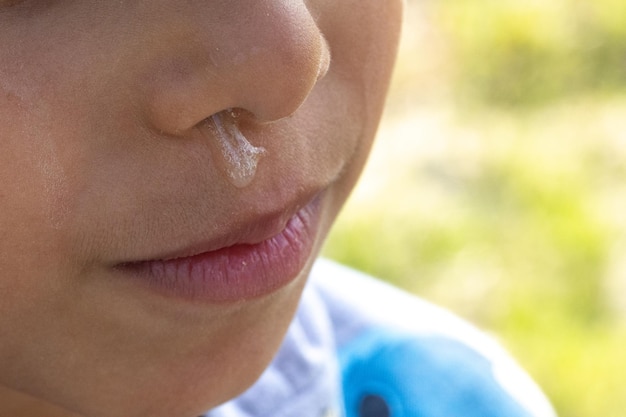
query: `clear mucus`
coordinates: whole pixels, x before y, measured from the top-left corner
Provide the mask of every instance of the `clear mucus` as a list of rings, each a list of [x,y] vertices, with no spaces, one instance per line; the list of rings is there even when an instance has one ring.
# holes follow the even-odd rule
[[[233,109],[229,109],[215,114],[206,119],[207,123],[217,141],[224,165],[227,177],[232,184],[238,188],[242,188],[250,184],[255,176],[259,160],[266,154],[265,148],[253,146],[242,133],[238,125],[238,115]]]

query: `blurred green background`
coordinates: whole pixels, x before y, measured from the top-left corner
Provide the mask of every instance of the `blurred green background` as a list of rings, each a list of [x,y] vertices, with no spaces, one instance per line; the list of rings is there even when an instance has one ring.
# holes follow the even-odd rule
[[[380,277],[449,308],[494,334],[517,358],[546,391],[561,417],[625,417],[626,409],[626,0],[408,0],[401,52],[388,107],[375,148],[363,178],[341,216],[325,248],[325,255]]]

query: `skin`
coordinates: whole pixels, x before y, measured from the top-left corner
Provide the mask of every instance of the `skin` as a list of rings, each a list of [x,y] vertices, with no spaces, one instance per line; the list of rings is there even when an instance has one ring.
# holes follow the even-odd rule
[[[367,156],[379,120],[395,54],[402,5],[400,0],[25,0],[0,1],[0,305],[0,415],[68,417],[193,417],[239,394],[253,383],[274,355],[296,308],[309,268],[327,232],[358,177]],[[277,215],[316,196],[321,195],[320,220],[307,267],[288,285],[266,296],[234,303],[197,303],[165,297],[138,286],[114,269],[121,261],[144,260],[228,233],[268,212]],[[242,111],[241,127],[252,144],[267,149],[251,185],[239,188],[230,183],[219,162],[219,150],[200,127],[203,120],[230,107]]]

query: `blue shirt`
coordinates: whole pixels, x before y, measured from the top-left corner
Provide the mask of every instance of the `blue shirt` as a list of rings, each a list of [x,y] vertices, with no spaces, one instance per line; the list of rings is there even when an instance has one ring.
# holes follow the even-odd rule
[[[555,417],[548,401],[532,381],[493,339],[449,312],[365,275],[327,260],[319,260],[314,267],[297,312],[280,349],[273,361],[255,384],[242,395],[207,413],[206,417],[488,417]]]

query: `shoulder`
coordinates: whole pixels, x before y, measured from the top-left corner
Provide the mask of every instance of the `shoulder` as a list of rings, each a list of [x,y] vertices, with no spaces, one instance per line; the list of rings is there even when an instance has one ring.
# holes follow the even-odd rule
[[[324,304],[333,330],[339,357],[343,384],[346,417],[368,416],[377,417],[441,417],[454,415],[477,416],[554,417],[554,413],[548,401],[530,378],[492,338],[448,311],[359,272],[326,260],[319,260],[313,269],[309,290],[317,293]]]

